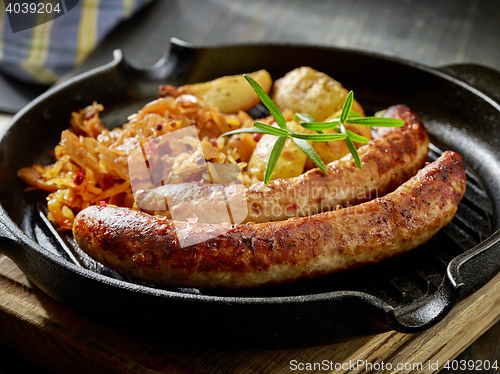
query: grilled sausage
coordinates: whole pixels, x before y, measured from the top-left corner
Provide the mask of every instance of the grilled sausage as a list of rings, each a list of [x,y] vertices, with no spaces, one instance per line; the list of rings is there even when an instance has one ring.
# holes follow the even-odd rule
[[[270,182],[266,185],[262,182],[250,186],[246,191],[246,198],[248,213],[246,219],[233,223],[253,222],[257,223],[283,220],[293,217],[302,217],[334,209],[339,206],[355,205],[386,194],[414,175],[424,164],[427,158],[429,141],[425,127],[418,115],[404,105],[398,105],[387,108],[384,117],[404,119],[405,125],[401,128],[380,128],[378,137],[358,149],[363,168],[359,169],[350,154],[327,165],[328,172],[324,173],[318,169],[313,169],[295,178],[279,179]],[[212,213],[220,210],[227,216],[225,200],[220,198],[221,191],[205,184],[188,183],[184,184],[162,186],[155,189],[145,190],[136,195],[136,204],[144,211],[163,214],[170,218],[170,213],[182,219],[194,211],[200,212],[199,222],[212,223],[222,223],[216,219],[224,215]],[[242,199],[240,186],[230,185],[225,188],[227,199],[232,201]],[[170,211],[156,212],[154,207],[169,206]],[[212,212],[205,215],[201,212]]]
[[[76,217],[73,229],[74,237],[81,248],[98,261],[121,273],[160,285],[208,288],[247,288],[293,281],[297,279],[322,275],[378,261],[411,250],[428,240],[450,222],[465,191],[465,174],[461,156],[449,150],[434,162],[427,165],[408,181],[387,195],[359,205],[278,222],[225,225],[179,222],[126,208],[93,206],[81,211]]]

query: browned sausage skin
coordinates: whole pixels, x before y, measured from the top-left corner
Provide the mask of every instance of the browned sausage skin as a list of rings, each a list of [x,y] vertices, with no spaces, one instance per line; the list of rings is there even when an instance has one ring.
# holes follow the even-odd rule
[[[247,288],[293,281],[297,279],[322,275],[378,261],[410,250],[425,242],[451,221],[464,194],[466,177],[461,158],[457,153],[447,151],[438,160],[427,165],[408,181],[387,195],[359,205],[299,218],[267,223],[252,223],[229,226],[197,223],[179,222],[124,208],[112,207],[89,207],[78,214],[75,220],[73,232],[79,246],[96,260],[124,274],[159,285],[210,288]],[[186,239],[194,240],[195,244],[182,247],[179,242]],[[218,230],[222,233],[214,238],[213,233]]]
[[[425,127],[418,115],[406,106],[399,105],[388,108],[385,112],[384,117],[404,119],[405,123],[403,127],[378,129],[378,137],[357,150],[364,168],[359,169],[351,155],[331,163],[327,166],[328,172],[324,173],[317,169],[313,169],[295,178],[279,179],[270,182],[266,185],[262,182],[253,185],[246,189],[246,198],[248,209],[247,218],[242,222],[266,222],[283,220],[293,217],[302,217],[334,209],[338,206],[355,205],[386,194],[413,176],[424,164],[427,159],[429,140]],[[194,206],[199,212],[216,210],[217,201],[224,201],[216,196],[219,191],[212,193],[205,191],[212,190],[211,186],[193,183],[176,185],[166,185],[152,190],[142,191],[136,197],[136,203],[143,210],[152,213],[155,211],[147,206],[168,206],[169,197],[174,195],[178,204],[169,207],[173,212],[192,211]],[[226,190],[227,196],[241,196],[241,191],[235,186],[229,186]],[[213,215],[201,213],[199,222],[218,223],[222,221],[210,221]],[[184,196],[179,199],[179,190],[184,190]],[[218,207],[226,211],[226,206]],[[158,212],[168,216],[168,212]],[[205,195],[201,199],[196,195]]]

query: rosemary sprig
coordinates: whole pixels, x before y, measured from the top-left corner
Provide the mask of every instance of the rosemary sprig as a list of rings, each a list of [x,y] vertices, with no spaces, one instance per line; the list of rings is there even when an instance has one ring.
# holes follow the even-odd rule
[[[270,179],[278,161],[282,150],[287,139],[288,138],[279,135],[270,153],[269,159],[265,172],[265,174],[264,179],[266,185]]]
[[[329,141],[346,139],[347,135],[342,133],[330,134],[309,134],[297,133],[290,131],[287,127],[285,118],[274,102],[257,83],[249,75],[244,74],[245,77],[274,118],[279,127],[272,126],[258,122],[254,122],[254,127],[242,128],[222,134],[226,136],[242,133],[257,133],[274,135],[278,137],[271,151],[265,173],[264,180],[266,185],[270,180],[284,146],[286,139],[293,139],[294,143],[312,160],[319,169],[326,173],[328,169],[320,157],[308,141]]]
[[[228,136],[241,133],[256,133],[274,135],[277,139],[270,153],[264,179],[265,185],[269,182],[280,156],[286,140],[291,139],[315,164],[323,172],[327,172],[326,166],[309,142],[316,141],[325,141],[344,140],[357,165],[361,170],[362,164],[354,142],[367,143],[369,139],[346,129],[344,125],[347,123],[367,126],[390,127],[404,126],[404,121],[398,119],[374,117],[363,117],[358,113],[351,111],[354,98],[352,90],[350,91],[343,106],[340,117],[328,122],[315,122],[312,117],[304,113],[295,113],[295,122],[303,121],[300,123],[304,128],[318,132],[318,134],[303,134],[290,131],[287,127],[285,118],[277,106],[256,81],[246,74],[244,76],[274,118],[279,127],[272,126],[258,122],[254,122],[254,127],[242,128],[222,134]],[[323,134],[323,131],[333,129],[336,133]]]

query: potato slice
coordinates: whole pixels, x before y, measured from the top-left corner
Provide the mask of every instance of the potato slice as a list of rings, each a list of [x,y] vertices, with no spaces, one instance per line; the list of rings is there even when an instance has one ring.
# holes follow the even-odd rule
[[[341,84],[326,74],[315,70],[309,67],[300,67],[289,72],[283,77],[277,80],[274,85],[274,91],[273,98],[278,107],[282,110],[289,109],[295,112],[299,112],[306,113],[313,117],[315,121],[323,121],[337,111],[341,110],[347,96],[348,92]],[[352,109],[357,112],[364,115],[363,109],[358,102],[354,100]]]
[[[271,180],[282,178],[288,178],[295,177],[303,173],[305,164],[308,158],[306,154],[294,143],[292,139],[287,139],[284,146],[280,157],[272,175]],[[268,163],[270,153],[274,145],[277,138],[276,136],[264,134],[258,142],[248,164],[248,174],[255,177],[260,180],[264,180],[265,171]],[[286,126],[293,132],[306,133],[313,133],[293,121],[289,121]]]
[[[205,104],[219,107],[221,113],[236,113],[241,110],[247,110],[258,104],[260,100],[250,85],[242,75],[235,75],[231,76],[224,76],[208,82],[186,85],[178,88],[184,93],[193,95],[203,100]],[[270,74],[265,70],[260,70],[249,74],[268,94],[272,85],[272,80]]]

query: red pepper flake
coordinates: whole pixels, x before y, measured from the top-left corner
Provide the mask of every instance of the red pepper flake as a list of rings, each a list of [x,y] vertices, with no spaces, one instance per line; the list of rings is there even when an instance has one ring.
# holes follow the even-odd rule
[[[85,178],[84,174],[82,172],[78,172],[74,178],[74,180],[73,181],[76,186],[77,184],[77,186],[82,184]]]
[[[294,203],[295,204],[291,204],[287,206],[287,210],[298,210],[299,207],[298,204]]]
[[[254,141],[258,142],[262,137],[263,134],[259,133],[253,133],[253,137]]]
[[[107,203],[104,201],[100,201],[98,209],[101,210],[103,208],[107,207]]]

